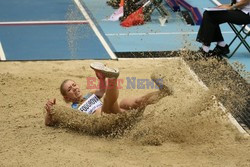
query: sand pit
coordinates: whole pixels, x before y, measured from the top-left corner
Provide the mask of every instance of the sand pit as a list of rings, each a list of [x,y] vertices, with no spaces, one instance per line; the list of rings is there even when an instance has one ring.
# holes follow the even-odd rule
[[[120,90],[120,98],[133,95],[137,96],[153,90],[151,89],[126,89],[126,77],[134,77],[141,79],[149,79],[152,71],[156,69],[163,71],[166,81],[174,88],[174,94],[161,99],[158,103],[148,106],[141,115],[123,115],[120,119],[115,116],[104,118],[110,122],[114,124],[109,124],[102,118],[90,118],[87,123],[76,130],[70,126],[62,127],[45,127],[44,122],[44,112],[43,107],[48,98],[57,97],[58,109],[67,107],[59,93],[59,85],[63,80],[68,78],[80,83],[82,89],[86,91],[86,77],[94,76],[94,72],[89,67],[90,61],[72,61],[8,62],[0,63],[0,137],[0,166],[127,166],[226,166],[250,166],[250,140],[242,135],[228,120],[226,114],[222,112],[213,95],[219,91],[213,89],[207,91],[197,83],[181,60],[177,58],[146,61],[142,59],[111,61],[102,61],[110,65],[118,67],[121,71],[120,79],[124,79],[123,89]],[[119,121],[124,122],[125,118],[133,118],[125,127],[121,127],[123,133],[118,133],[121,125]],[[97,122],[95,130],[91,125],[92,120],[105,122],[105,127],[100,126]],[[112,135],[103,134],[102,128],[111,134],[113,129],[117,132]],[[67,125],[70,119],[62,124]],[[96,129],[100,129],[100,133],[96,133]],[[74,127],[79,127],[76,121]],[[116,126],[110,129],[110,125]]]

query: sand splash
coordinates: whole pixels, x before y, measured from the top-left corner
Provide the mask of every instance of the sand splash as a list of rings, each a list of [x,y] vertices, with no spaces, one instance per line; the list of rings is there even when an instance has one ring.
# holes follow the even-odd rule
[[[249,100],[249,87],[242,83],[236,72],[235,73],[225,60],[219,60],[215,58],[205,59],[189,50],[181,50],[180,55],[199,76],[205,84],[209,87],[209,91],[206,91],[202,88],[192,88],[187,85],[184,87],[178,87],[185,82],[192,84],[188,72],[180,68],[171,69],[163,66],[160,70],[167,80],[166,82],[172,85],[175,92],[173,96],[165,97],[156,104],[146,107],[145,111],[138,112],[132,112],[115,115],[106,115],[102,117],[90,116],[60,107],[55,109],[56,119],[60,122],[61,126],[71,128],[88,134],[100,136],[117,137],[147,145],[161,145],[167,142],[194,144],[199,144],[227,142],[231,142],[241,138],[239,133],[228,120],[226,115],[219,106],[218,101],[222,102],[226,106],[227,112],[235,113],[239,113],[247,107]],[[183,66],[182,61],[178,65]],[[174,76],[178,73],[178,77]],[[193,93],[193,89],[197,91]]]
[[[162,104],[161,103],[162,107],[158,106],[156,107],[150,107],[143,118],[132,131],[131,135],[133,139],[139,141],[144,144],[156,145],[160,145],[165,142],[185,143],[190,144],[198,144],[213,143],[219,140],[225,139],[229,137],[229,132],[233,131],[233,127],[228,123],[225,115],[218,106],[217,102],[211,92],[207,92],[196,97],[190,104],[190,101],[182,101],[182,105],[177,99],[169,99],[168,102]],[[163,107],[164,104],[167,107]],[[228,133],[226,136],[225,133]]]
[[[68,45],[72,58],[77,57],[77,37],[78,39],[77,34],[79,33],[80,25],[75,25],[71,24],[73,25],[67,25],[67,32],[66,30],[67,38]],[[78,17],[73,7],[74,6],[69,6],[68,9],[66,16],[66,19],[69,20],[77,20]]]
[[[217,90],[211,90],[197,93],[191,97],[184,97],[185,92],[177,92],[172,96],[165,97],[156,104],[148,106],[145,110],[137,111],[132,111],[125,113],[99,116],[89,115],[61,106],[56,106],[53,110],[53,118],[59,123],[61,127],[65,127],[92,135],[100,136],[121,138],[145,145],[161,145],[166,142],[193,144],[197,144],[216,143],[224,141],[233,141],[240,136],[236,129],[231,125],[227,119],[226,115],[219,106],[214,93],[219,91]],[[171,81],[171,76],[168,80]]]
[[[125,132],[126,130],[131,129],[134,124],[140,119],[143,112],[141,109],[140,111],[134,110],[130,111],[126,113],[116,114],[107,114],[100,116],[92,115],[88,115],[82,112],[79,112],[73,109],[67,107],[61,106],[55,106],[52,111],[54,121],[58,123],[60,127],[65,127],[79,131],[85,133],[92,135],[110,137],[118,137],[122,136]]]
[[[88,41],[90,39],[91,35],[89,35],[92,31],[88,28],[80,24],[70,24],[66,26],[67,30],[66,31],[67,37],[67,41],[70,53],[72,58],[76,58],[80,55],[79,48],[83,47],[82,46],[82,40]],[[78,10],[76,10],[74,5],[70,5],[68,8],[65,18],[67,20],[83,20],[82,15],[80,15]]]
[[[236,113],[245,112],[248,108],[250,97],[250,86],[248,82],[249,74],[245,69],[244,65],[237,62],[233,62],[233,67],[228,63],[227,59],[221,59],[211,58],[205,59],[201,57],[195,53],[190,51],[182,52],[181,51],[180,55],[188,64],[191,68],[199,77],[209,88],[214,90],[214,94],[225,106],[232,114]],[[242,75],[244,78],[243,80]]]

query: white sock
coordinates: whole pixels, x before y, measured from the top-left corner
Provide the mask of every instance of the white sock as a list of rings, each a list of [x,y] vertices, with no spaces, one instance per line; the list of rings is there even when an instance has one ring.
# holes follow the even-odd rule
[[[202,45],[202,47],[203,51],[207,52],[208,54],[210,46]]]
[[[226,45],[227,44],[223,41],[219,41],[218,43],[217,41],[217,45],[222,46],[220,47],[225,47]]]

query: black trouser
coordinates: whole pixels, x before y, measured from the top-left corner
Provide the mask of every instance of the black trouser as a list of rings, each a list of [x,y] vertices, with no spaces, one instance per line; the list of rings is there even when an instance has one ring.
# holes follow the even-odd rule
[[[203,19],[200,28],[198,32],[197,39],[196,38],[197,41],[202,43],[207,46],[210,46],[211,42],[215,42],[224,41],[219,25],[227,22],[240,25],[245,24],[250,24],[250,15],[243,12],[239,10],[229,10],[227,11],[205,11],[203,14]]]

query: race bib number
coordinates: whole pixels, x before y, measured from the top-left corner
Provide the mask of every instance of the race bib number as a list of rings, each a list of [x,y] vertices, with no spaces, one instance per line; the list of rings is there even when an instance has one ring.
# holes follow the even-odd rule
[[[102,103],[98,97],[94,94],[92,95],[82,104],[78,107],[78,110],[82,112],[84,112],[88,114],[91,114],[95,112],[95,110],[96,110],[101,107],[102,107]]]

